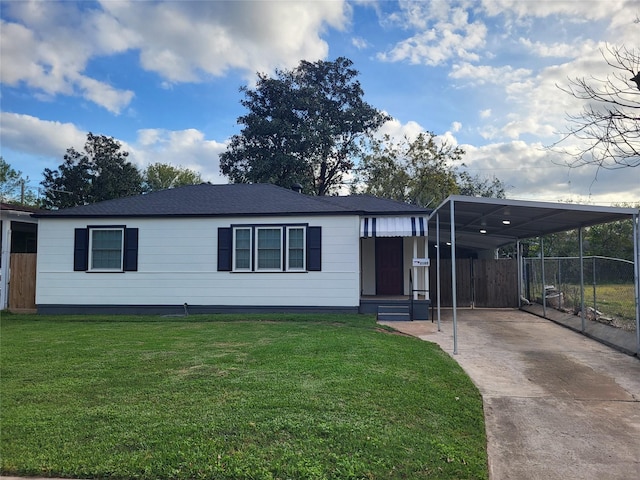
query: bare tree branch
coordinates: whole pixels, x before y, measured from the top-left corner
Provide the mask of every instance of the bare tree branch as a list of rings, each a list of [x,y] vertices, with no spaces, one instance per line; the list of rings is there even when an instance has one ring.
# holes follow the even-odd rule
[[[565,162],[570,167],[589,165],[595,165],[600,168],[611,169],[640,166],[640,54],[638,50],[621,47],[606,46],[601,52],[606,64],[614,70],[603,79],[593,76],[570,79],[568,86],[556,86],[562,91],[578,99],[588,101],[581,114],[567,115],[568,125],[560,140],[548,148],[566,154],[571,158]],[[580,139],[579,145],[566,146],[570,139]]]

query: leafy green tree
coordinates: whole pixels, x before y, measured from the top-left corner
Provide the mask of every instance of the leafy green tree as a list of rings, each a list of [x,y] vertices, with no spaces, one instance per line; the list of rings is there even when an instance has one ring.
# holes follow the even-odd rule
[[[465,151],[460,147],[441,142],[433,132],[423,132],[413,142],[406,138],[397,141],[388,136],[372,142],[366,154],[362,157],[359,170],[352,190],[423,206],[435,207],[449,195],[458,194],[504,198],[504,186],[498,179],[484,180],[477,176],[472,176],[466,172],[458,172],[458,165],[463,166],[461,161]]]
[[[69,148],[64,156],[64,161],[57,170],[45,169],[43,173],[44,179],[41,183],[44,188],[44,203],[47,208],[64,208],[87,204],[142,193],[142,178],[137,168],[127,160],[129,153],[121,150],[121,144],[111,137],[89,133],[83,151],[79,152],[73,148]]]
[[[634,246],[633,231],[633,221],[629,218],[628,220],[618,221],[593,226],[588,228],[584,236],[585,240],[585,249],[588,255],[597,255],[623,259],[633,261],[633,250]],[[634,204],[621,204],[616,206],[640,209],[640,203]]]
[[[484,178],[478,175],[472,176],[467,171],[458,172],[458,178],[459,194],[469,196],[495,198],[506,198],[505,184],[496,177]]]
[[[163,163],[155,163],[148,166],[142,175],[144,184],[145,191],[155,191],[173,188],[188,185],[198,184],[202,183],[201,175],[197,172],[186,168],[173,166],[174,165]]]
[[[20,204],[27,206],[38,206],[38,199],[36,194],[32,188],[28,187],[29,177],[24,177],[22,172],[11,167],[11,165],[0,156],[0,199],[5,202]]]
[[[221,172],[235,183],[272,183],[289,188],[294,183],[300,183],[306,191],[319,195],[330,194],[337,189],[354,166],[354,160],[360,153],[360,140],[370,136],[390,117],[363,101],[363,92],[351,60],[341,57],[334,61],[302,62],[293,70],[277,70],[274,78],[259,73],[256,88],[241,87],[246,98],[240,102],[249,112],[239,118],[238,123],[244,126],[240,134],[232,137],[228,149],[220,157]]]

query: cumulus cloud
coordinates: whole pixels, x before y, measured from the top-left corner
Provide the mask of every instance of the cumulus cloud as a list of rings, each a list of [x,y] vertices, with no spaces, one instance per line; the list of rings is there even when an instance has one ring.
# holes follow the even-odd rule
[[[414,121],[410,121],[404,124],[395,118],[384,123],[377,133],[381,136],[388,135],[392,138],[401,139],[406,137],[410,141],[415,140],[417,136],[426,130],[420,124]]]
[[[487,65],[474,65],[468,62],[463,62],[458,64],[454,64],[449,77],[456,79],[462,79],[473,85],[482,85],[486,83],[499,84],[505,85],[511,83],[520,82],[524,79],[527,79],[532,73],[530,69],[520,68],[515,68],[509,65],[498,67]]]
[[[2,132],[2,147],[35,155],[41,155],[47,157],[59,159],[60,164],[67,149],[71,147],[82,148],[86,140],[86,133],[79,129],[74,124],[43,120],[29,115],[6,112],[0,112],[0,124]]]
[[[548,150],[539,142],[529,143],[519,140],[508,142],[495,143],[478,147],[470,145],[460,145],[466,150],[465,163],[470,174],[485,177],[496,177],[507,186],[507,194],[508,198],[544,201],[590,201],[594,203],[611,203],[618,202],[620,198],[640,198],[640,187],[633,176],[620,170],[612,171],[603,171],[588,167],[572,169],[562,165],[565,159],[562,155]],[[610,186],[613,181],[618,185],[618,191],[612,194]]]
[[[409,25],[419,30],[412,36],[399,42],[388,51],[379,54],[378,58],[383,61],[395,62],[408,60],[412,64],[438,65],[455,58],[471,61],[479,60],[478,50],[484,47],[488,28],[480,21],[469,22],[469,13],[461,8],[454,8],[448,9],[446,2],[434,2],[427,5],[409,2],[401,4],[403,8],[402,20]]]
[[[3,20],[0,30],[1,53],[3,64],[0,80],[7,85],[16,86],[22,83],[44,95],[71,95],[83,97],[117,115],[133,100],[134,92],[109,83],[108,79],[92,77],[87,72],[87,66],[92,59],[130,51],[138,52],[141,65],[147,70],[157,73],[163,81],[170,83],[199,81],[210,76],[221,76],[232,68],[244,72],[248,78],[258,71],[270,72],[276,67],[293,67],[300,59],[317,60],[328,56],[328,44],[320,37],[327,28],[343,29],[349,20],[350,8],[345,2],[174,2],[105,1],[99,4],[23,1],[3,4],[8,20]]]
[[[175,131],[163,129],[139,129],[136,141],[132,144],[127,145],[130,155],[130,160],[142,170],[152,163],[166,163],[187,168],[199,172],[204,180],[214,183],[227,183],[227,179],[220,174],[219,167],[219,156],[226,148],[226,143],[213,140],[207,140],[201,131],[194,129]]]
[[[22,83],[42,94],[51,96],[59,94],[81,96],[117,115],[131,100],[134,94],[129,90],[116,88],[107,82],[88,77],[83,73],[89,60],[95,55],[103,52],[99,43],[94,42],[95,33],[73,4],[62,2],[9,2],[6,7],[14,18],[19,18],[20,22],[3,21],[0,30],[0,52],[3,62],[3,67],[0,73],[0,82],[12,86],[16,86]]]
[[[163,129],[141,129],[134,142],[129,142],[118,139],[124,150],[130,153],[128,159],[141,170],[153,163],[166,163],[191,169],[201,173],[204,180],[216,183],[227,183],[226,178],[220,175],[218,155],[226,149],[226,143],[206,139],[203,133],[195,129],[174,131]],[[87,132],[70,123],[65,123],[43,120],[29,115],[1,112],[0,117],[3,149],[45,158],[38,161],[46,168],[56,169],[62,162],[67,149],[72,147],[78,150],[82,150],[86,141]],[[21,170],[27,170],[26,166],[14,165]],[[4,158],[11,163],[12,158]]]

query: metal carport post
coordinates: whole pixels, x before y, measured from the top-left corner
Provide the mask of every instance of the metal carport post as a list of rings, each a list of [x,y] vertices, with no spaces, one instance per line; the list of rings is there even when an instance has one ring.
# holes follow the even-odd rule
[[[457,294],[456,263],[456,255],[455,232],[455,215],[454,200],[450,199],[450,220],[451,254],[452,301],[453,319],[454,355],[458,354],[457,329]]]
[[[634,213],[633,219],[634,245],[635,243],[634,268],[636,313],[636,355],[640,357],[640,224],[639,226],[640,219],[640,215]]]

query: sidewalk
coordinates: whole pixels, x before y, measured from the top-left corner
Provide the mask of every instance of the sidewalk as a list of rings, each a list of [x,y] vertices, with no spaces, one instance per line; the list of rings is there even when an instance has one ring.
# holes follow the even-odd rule
[[[640,478],[640,360],[619,352],[552,322],[518,310],[476,310],[458,310],[458,355],[453,355],[451,310],[443,317],[441,333],[437,331],[437,325],[428,321],[402,322],[380,322],[403,332],[438,344],[458,362],[477,386],[483,397],[488,444],[490,480],[553,480],[610,480]]]

